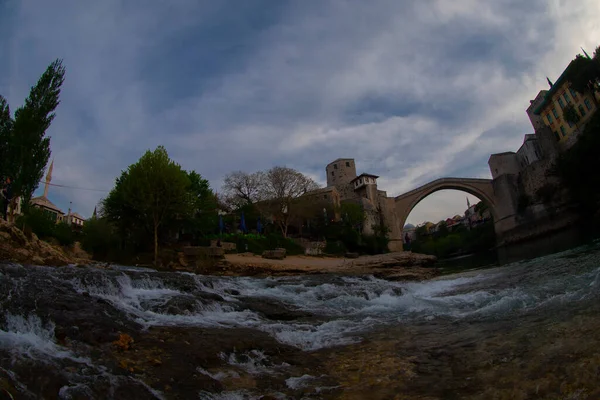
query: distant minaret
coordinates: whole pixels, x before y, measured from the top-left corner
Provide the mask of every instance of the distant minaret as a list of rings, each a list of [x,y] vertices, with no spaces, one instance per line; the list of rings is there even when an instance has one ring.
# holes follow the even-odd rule
[[[43,197],[48,198],[48,194],[50,182],[51,182],[52,176],[53,167],[54,159],[53,159],[48,170],[48,172],[46,176],[45,186],[44,189],[44,193]]]
[[[467,203],[467,210],[471,208],[470,202],[468,197],[466,197]]]
[[[97,211],[95,206],[92,217],[93,219],[97,219]]]
[[[582,46],[581,48],[585,55],[588,59],[592,59],[591,58],[588,54],[583,48]]]
[[[551,81],[547,76],[546,79],[547,77],[547,81],[551,89],[553,87],[553,83]]]

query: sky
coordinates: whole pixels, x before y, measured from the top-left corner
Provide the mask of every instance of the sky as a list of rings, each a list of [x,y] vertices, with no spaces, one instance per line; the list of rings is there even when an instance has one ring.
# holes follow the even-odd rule
[[[547,89],[546,75],[554,81],[583,46],[590,54],[600,42],[600,3],[596,0],[459,0],[379,0],[366,2],[358,0],[219,0],[114,0],[90,1],[0,0],[0,93],[7,98],[13,110],[20,106],[47,65],[61,57],[67,70],[56,118],[47,132],[55,161],[52,183],[83,189],[51,187],[49,198],[66,212],[69,205],[86,218],[113,186],[115,178],[146,151],[162,144],[183,168],[196,170],[219,191],[224,176],[233,170],[254,171],[283,165],[297,169],[325,185],[325,165],[337,158],[355,158],[358,171],[379,175],[379,187],[393,197],[440,177],[491,178],[486,161],[493,152],[516,151],[532,128],[524,111],[540,89]],[[464,213],[467,196],[473,204],[478,199],[456,191],[440,191],[417,204],[407,221],[414,224]]]

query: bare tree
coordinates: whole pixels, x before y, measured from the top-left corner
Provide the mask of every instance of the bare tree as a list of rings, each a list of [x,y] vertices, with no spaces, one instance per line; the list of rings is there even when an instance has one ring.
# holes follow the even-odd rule
[[[236,171],[229,174],[225,177],[222,189],[226,203],[235,208],[245,205],[250,205],[255,203],[260,200],[262,182],[264,181],[264,173],[260,172],[250,173],[251,174],[241,171]]]
[[[297,199],[306,193],[319,188],[318,184],[314,180],[291,168],[285,167],[275,167],[264,173],[260,186],[260,197],[265,199],[258,204],[262,211],[271,214],[281,230],[283,236],[287,238],[287,233],[290,222],[298,218],[301,213],[305,212],[302,202]]]

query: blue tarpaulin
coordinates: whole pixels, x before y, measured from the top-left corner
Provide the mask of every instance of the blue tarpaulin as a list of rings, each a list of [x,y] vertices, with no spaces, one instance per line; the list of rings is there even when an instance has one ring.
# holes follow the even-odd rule
[[[262,229],[262,225],[260,219],[260,217],[258,217],[257,220],[256,229],[259,234],[261,233]]]
[[[240,230],[244,233],[246,233],[246,226],[244,213],[242,210],[241,217],[240,226]]]

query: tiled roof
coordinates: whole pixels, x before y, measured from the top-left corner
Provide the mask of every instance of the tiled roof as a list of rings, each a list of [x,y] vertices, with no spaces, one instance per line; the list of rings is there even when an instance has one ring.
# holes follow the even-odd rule
[[[380,177],[379,176],[367,173],[362,173],[356,177],[349,182],[351,183],[361,178],[362,177],[372,177],[376,179]]]
[[[553,96],[563,85],[566,81],[567,76],[573,68],[575,68],[576,63],[574,62],[577,60],[572,60],[549,90],[547,92],[544,97],[543,101],[534,109],[533,113],[539,116],[541,112],[551,101]]]
[[[51,210],[63,215],[65,213],[61,210],[49,200],[44,196],[40,196],[35,198],[31,199],[31,204]]]
[[[79,214],[75,212],[76,213],[71,213],[71,217],[76,218],[81,220],[85,220],[86,219]]]

